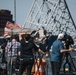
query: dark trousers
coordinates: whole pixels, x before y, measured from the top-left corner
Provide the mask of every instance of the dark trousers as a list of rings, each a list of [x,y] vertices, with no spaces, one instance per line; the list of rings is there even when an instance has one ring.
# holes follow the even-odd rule
[[[53,75],[59,75],[60,70],[61,66],[61,63],[57,62],[51,62],[52,74]]]
[[[24,58],[20,60],[20,61],[19,74],[17,75],[22,75],[26,68],[26,75],[31,75],[32,65],[33,67],[34,62],[34,58]]]

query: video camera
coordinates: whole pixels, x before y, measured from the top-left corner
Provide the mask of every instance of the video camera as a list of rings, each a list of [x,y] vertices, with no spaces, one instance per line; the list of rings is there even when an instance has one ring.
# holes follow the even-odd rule
[[[74,42],[71,36],[67,34],[65,34],[64,37],[63,42],[64,40],[66,49],[69,49],[69,46],[74,44]]]

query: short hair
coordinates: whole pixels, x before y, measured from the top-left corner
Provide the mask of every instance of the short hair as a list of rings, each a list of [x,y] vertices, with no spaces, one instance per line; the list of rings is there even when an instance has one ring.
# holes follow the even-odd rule
[[[26,41],[29,41],[30,39],[30,34],[25,34],[24,37]]]
[[[11,37],[12,39],[16,39],[15,35],[12,35]]]
[[[64,33],[60,33],[58,36],[58,39],[63,39],[64,37]]]

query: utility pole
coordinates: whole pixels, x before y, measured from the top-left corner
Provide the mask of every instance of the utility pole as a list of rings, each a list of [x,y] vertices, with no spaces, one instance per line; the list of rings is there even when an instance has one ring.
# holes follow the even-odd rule
[[[16,0],[14,0],[14,20],[16,24]]]

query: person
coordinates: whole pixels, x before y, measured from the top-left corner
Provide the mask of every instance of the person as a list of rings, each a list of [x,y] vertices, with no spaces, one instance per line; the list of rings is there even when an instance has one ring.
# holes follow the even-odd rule
[[[20,47],[20,42],[17,41],[15,35],[12,35],[11,38],[12,39],[8,41],[6,46],[5,49],[6,56],[8,68],[8,72],[9,74],[10,66],[9,64],[11,60],[14,61],[15,61],[17,57],[18,57],[20,53],[19,54],[21,47],[20,49],[21,45]]]
[[[30,38],[30,34],[26,34],[28,33],[24,34],[26,33],[20,33],[19,38],[21,43],[21,47],[20,58],[20,63],[19,74],[17,75],[22,75],[24,72],[26,67],[26,72],[27,70],[26,75],[31,75],[31,71],[35,60],[34,61],[34,57],[33,52],[36,51],[40,52],[41,53],[46,56],[47,56],[49,55],[45,53],[32,42],[34,41],[30,41],[31,37]]]
[[[74,50],[73,48],[66,49],[64,48],[64,44],[62,42],[64,38],[64,33],[60,33],[55,41],[53,42],[52,47],[51,60],[51,65],[52,71],[52,75],[59,75],[60,70],[63,56],[63,52],[64,53]]]

